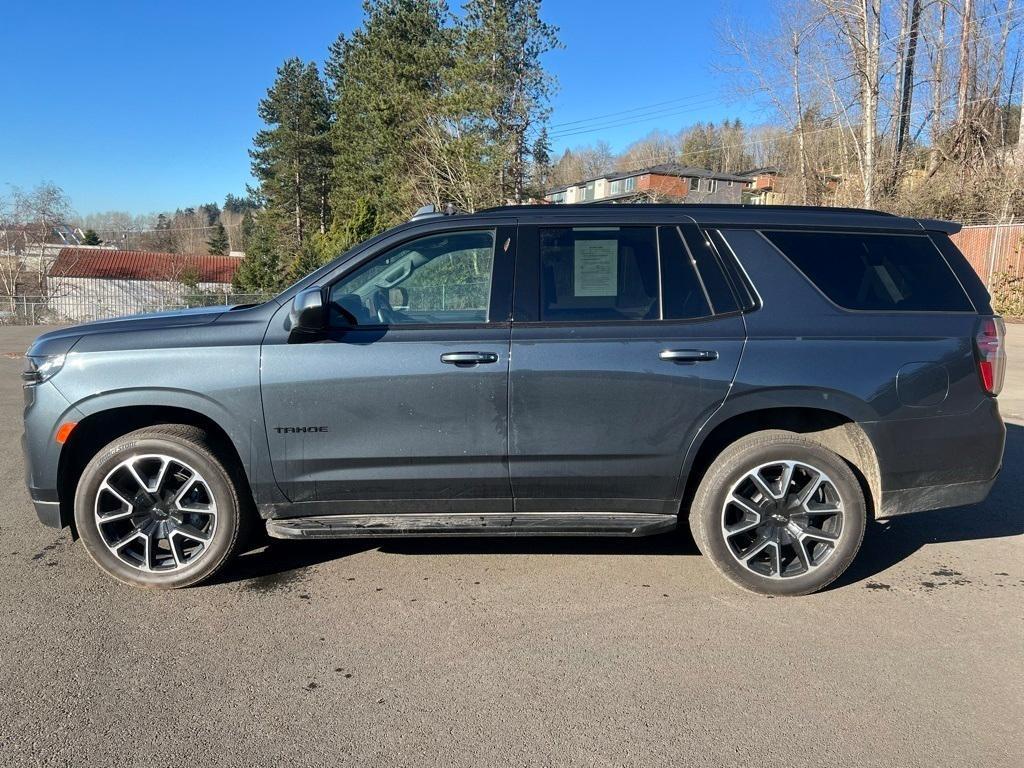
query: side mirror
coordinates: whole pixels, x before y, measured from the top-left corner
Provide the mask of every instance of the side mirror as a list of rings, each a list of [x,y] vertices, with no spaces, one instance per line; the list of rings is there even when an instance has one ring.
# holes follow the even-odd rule
[[[290,323],[290,340],[306,338],[321,334],[326,328],[327,322],[322,290],[318,285],[303,290],[294,297],[289,317]]]

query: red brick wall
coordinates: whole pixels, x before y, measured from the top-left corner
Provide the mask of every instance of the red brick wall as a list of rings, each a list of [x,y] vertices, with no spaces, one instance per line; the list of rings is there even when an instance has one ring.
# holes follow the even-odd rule
[[[638,177],[637,190],[648,190],[656,192],[662,195],[684,198],[690,189],[688,179],[672,176],[653,174],[644,174]]]

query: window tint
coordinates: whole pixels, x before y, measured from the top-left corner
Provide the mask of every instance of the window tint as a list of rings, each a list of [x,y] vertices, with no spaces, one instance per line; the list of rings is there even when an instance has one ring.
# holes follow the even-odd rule
[[[407,243],[383,254],[349,274],[331,287],[329,296],[331,321],[346,326],[355,319],[358,325],[403,325],[472,322],[486,322],[489,299],[495,235],[490,231],[463,231],[430,236]]]
[[[971,311],[973,307],[947,263],[927,236],[879,234],[775,231],[762,233],[781,251],[833,302],[848,309],[886,311]]]
[[[628,320],[653,319],[659,318],[657,250],[654,227],[565,227],[539,229],[539,251],[541,274],[541,321]]]
[[[681,226],[685,242],[694,260],[715,313],[720,314],[737,311],[738,307],[735,297],[711,245],[702,232],[693,224]]]
[[[708,234],[718,254],[720,262],[724,268],[727,277],[735,295],[739,300],[741,307],[744,311],[750,311],[757,308],[757,299],[747,279],[738,264],[735,253],[732,248],[726,241],[721,230],[710,230]]]
[[[675,227],[664,226],[659,228],[659,242],[661,258],[662,282],[663,316],[667,319],[685,319],[705,317],[712,314],[706,295],[696,272],[694,262],[684,247],[679,230]]]

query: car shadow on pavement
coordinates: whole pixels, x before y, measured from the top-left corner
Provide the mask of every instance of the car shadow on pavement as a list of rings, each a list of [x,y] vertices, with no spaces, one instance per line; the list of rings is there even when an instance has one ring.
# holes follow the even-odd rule
[[[646,537],[469,537],[379,538],[297,541],[268,539],[228,563],[222,571],[209,584],[240,582],[255,580],[258,584],[287,572],[298,570],[372,550],[401,555],[586,555],[700,555],[687,529]]]
[[[249,582],[252,589],[270,583],[283,574],[372,550],[404,555],[453,555],[466,554],[489,555],[700,555],[685,524],[675,531],[650,537],[628,538],[606,537],[536,537],[388,538],[293,541],[263,539],[229,564],[211,583]],[[980,505],[923,512],[869,523],[861,550],[851,566],[829,589],[834,589],[874,577],[913,554],[926,544],[1006,537],[1024,533],[1024,521],[1020,501],[1024,496],[1024,427],[1008,424],[1003,470],[988,499]]]
[[[1021,501],[1024,497],[1024,427],[1007,423],[1007,435],[1002,471],[988,498],[982,504],[915,513],[886,520],[869,522],[861,549],[851,566],[830,588],[834,589],[874,577],[913,554],[926,544],[999,538],[1024,534],[1024,514]],[[999,569],[999,564],[993,563],[994,568]]]

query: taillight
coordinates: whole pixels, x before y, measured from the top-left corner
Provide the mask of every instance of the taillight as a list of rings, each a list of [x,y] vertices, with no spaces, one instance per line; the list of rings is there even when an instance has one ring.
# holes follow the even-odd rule
[[[1006,365],[1005,344],[1005,326],[1001,317],[987,317],[980,320],[975,338],[975,346],[979,376],[985,389],[989,394],[998,395],[1002,387],[1004,378]]]

